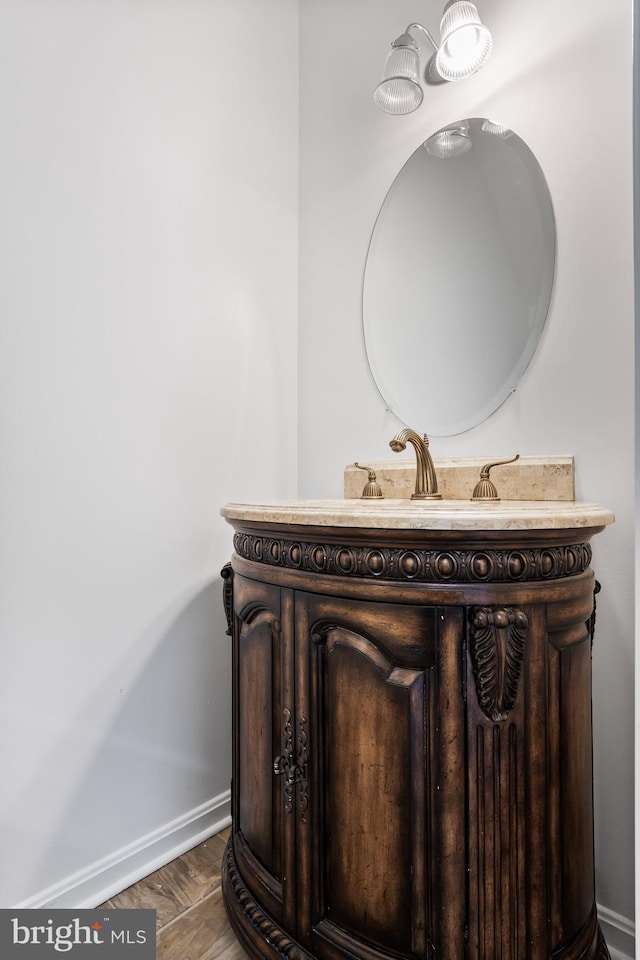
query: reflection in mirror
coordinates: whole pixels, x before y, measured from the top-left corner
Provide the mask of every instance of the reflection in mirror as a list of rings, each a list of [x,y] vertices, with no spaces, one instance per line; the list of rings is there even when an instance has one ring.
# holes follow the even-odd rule
[[[375,223],[367,257],[363,293],[363,315],[366,352],[373,378],[387,406],[401,421],[433,436],[458,434],[480,423],[500,406],[517,385],[537,347],[548,312],[555,266],[555,226],[550,195],[540,165],[526,144],[512,130],[484,119],[465,119],[439,130],[415,151],[392,184]]]

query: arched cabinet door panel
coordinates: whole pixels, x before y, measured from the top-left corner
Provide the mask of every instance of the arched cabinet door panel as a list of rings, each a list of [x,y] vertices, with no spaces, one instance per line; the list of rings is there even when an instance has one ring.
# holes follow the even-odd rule
[[[439,677],[457,693],[447,693],[445,730],[463,730],[460,630],[462,611],[412,606],[404,607],[401,621],[392,605],[349,601],[301,594],[296,597],[296,634],[301,647],[297,658],[298,714],[309,719],[308,797],[298,823],[299,891],[306,891],[298,905],[298,936],[319,957],[332,960],[339,951],[366,958],[391,951],[406,957],[425,956],[444,936],[442,892],[431,880],[435,875],[435,863],[444,851],[451,863],[464,857],[463,843],[451,851],[443,834],[443,806],[451,823],[456,821],[462,838],[464,823],[464,791],[462,782],[454,783],[442,761]],[[464,918],[447,915],[456,942],[463,947]]]
[[[291,616],[283,624],[283,612],[287,618],[287,603],[291,606],[291,595],[283,597],[279,588],[266,584],[260,584],[235,576],[233,586],[235,623],[234,640],[234,734],[233,811],[236,857],[251,892],[262,901],[276,920],[283,920],[287,881],[284,861],[288,828],[292,838],[293,826],[286,821],[283,799],[284,783],[274,776],[274,762],[286,747],[287,736],[286,711],[291,718],[292,686],[287,677],[287,644],[291,644]]]
[[[322,871],[313,891],[312,916],[321,916],[325,922],[324,936],[330,938],[332,925],[351,932],[358,938],[410,955],[413,938],[424,944],[425,869],[422,837],[423,805],[426,794],[424,757],[425,671],[394,667],[370,640],[337,626],[328,626],[313,634],[312,684],[318,699],[311,708],[324,714],[323,735],[313,745],[318,758],[313,766],[314,804],[318,806],[320,823],[318,861]],[[414,777],[421,788],[408,818],[403,810]],[[373,827],[365,834],[363,827],[365,810]]]

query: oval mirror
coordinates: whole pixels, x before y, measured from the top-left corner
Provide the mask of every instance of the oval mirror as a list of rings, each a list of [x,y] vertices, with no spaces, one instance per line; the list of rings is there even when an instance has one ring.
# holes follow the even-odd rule
[[[514,389],[536,350],[548,312],[554,275],[556,236],[551,198],[542,170],[530,149],[513,131],[483,119],[467,119],[439,130],[413,153],[391,186],[376,221],[367,254],[363,292],[363,317],[366,354],[374,380],[388,408],[404,423],[435,436],[453,435],[472,428],[493,413]]]

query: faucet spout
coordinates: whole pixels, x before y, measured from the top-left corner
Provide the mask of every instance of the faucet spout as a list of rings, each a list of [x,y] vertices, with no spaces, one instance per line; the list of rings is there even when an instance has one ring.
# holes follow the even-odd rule
[[[442,495],[438,491],[438,486],[436,472],[429,449],[429,441],[426,434],[421,437],[418,433],[409,428],[404,428],[388,443],[394,452],[401,452],[405,450],[408,441],[414,448],[417,462],[415,492],[411,495],[411,499],[442,499]]]

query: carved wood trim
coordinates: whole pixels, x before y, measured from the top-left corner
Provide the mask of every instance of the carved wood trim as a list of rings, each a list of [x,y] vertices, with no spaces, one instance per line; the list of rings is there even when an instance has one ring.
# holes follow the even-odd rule
[[[523,750],[522,735],[515,723],[497,724],[479,723],[470,729],[468,744],[470,760],[469,786],[472,814],[469,836],[469,922],[470,956],[476,958],[491,956],[486,950],[486,943],[502,944],[502,960],[515,960],[526,957],[526,926],[523,907],[526,899],[526,886],[522,856],[524,825],[522,821],[523,795]]]
[[[601,584],[597,579],[595,582],[593,594],[593,610],[588,624],[588,628],[591,644],[593,646],[596,622],[597,602],[597,596],[601,590]]]
[[[527,616],[519,609],[508,607],[473,607],[470,616],[470,634],[471,652],[478,700],[486,716],[494,722],[505,720],[516,702],[520,675],[524,658],[525,640],[528,627]]]
[[[226,635],[232,636],[233,630],[233,571],[231,563],[226,563],[223,567],[220,574],[223,581],[223,601],[227,624],[227,628]]]
[[[267,944],[282,960],[315,960],[315,958],[305,950],[295,941],[259,906],[248,890],[238,870],[233,852],[233,840],[229,838],[223,862],[223,884],[225,898],[233,925],[238,929],[238,923],[247,923],[254,928],[261,939],[260,952],[265,957]],[[243,942],[247,935],[243,933]],[[238,913],[234,910],[237,905]]]
[[[290,569],[343,577],[367,578],[407,582],[450,583],[473,583],[547,581],[582,574],[591,562],[591,547],[587,542],[570,545],[523,549],[432,550],[334,544],[281,539],[237,532],[234,536],[234,547],[237,554],[247,560]]]

